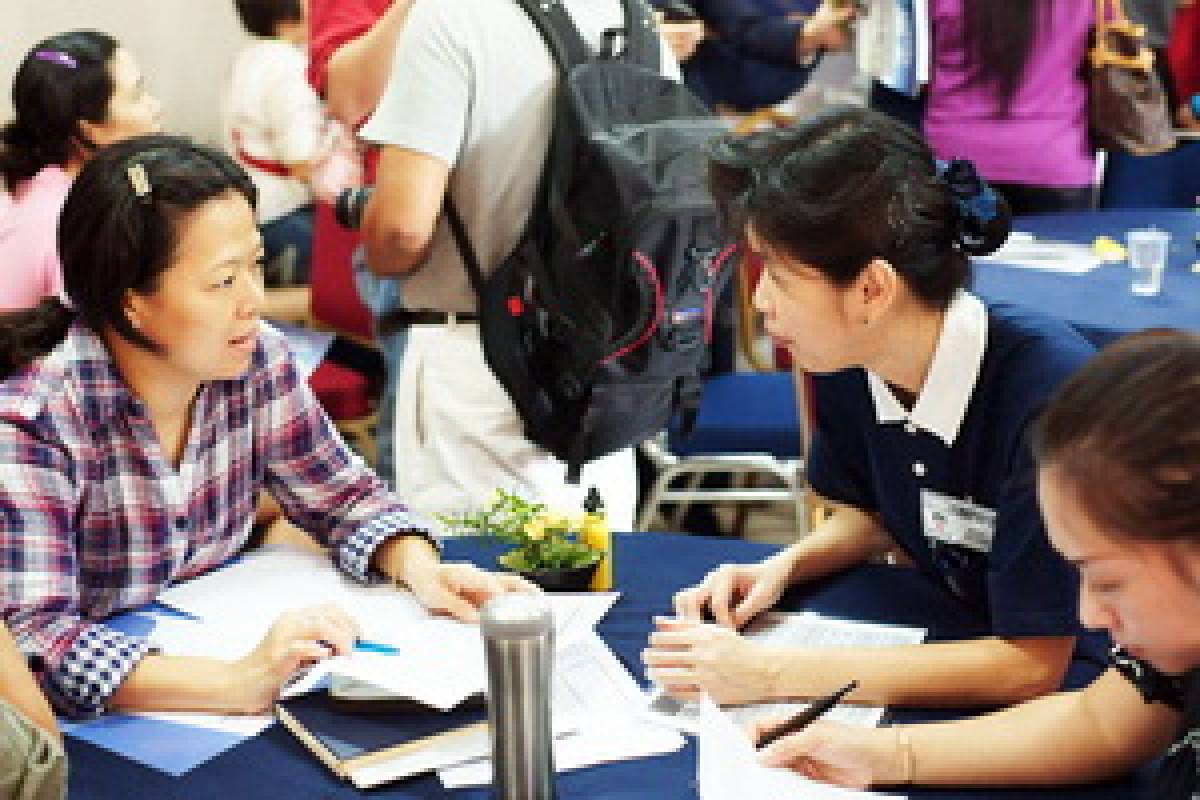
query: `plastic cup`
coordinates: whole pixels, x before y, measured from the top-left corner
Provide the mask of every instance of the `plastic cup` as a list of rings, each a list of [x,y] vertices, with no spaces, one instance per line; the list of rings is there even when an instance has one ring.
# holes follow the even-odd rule
[[[1131,290],[1134,295],[1149,296],[1156,295],[1160,292],[1163,272],[1166,264],[1170,238],[1169,232],[1153,228],[1130,230],[1127,235],[1128,262],[1133,271]]]

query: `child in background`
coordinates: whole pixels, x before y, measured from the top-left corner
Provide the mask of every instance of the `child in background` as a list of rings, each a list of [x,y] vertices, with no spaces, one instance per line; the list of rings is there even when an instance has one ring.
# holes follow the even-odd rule
[[[269,287],[307,283],[310,263],[314,197],[331,201],[341,189],[362,182],[357,154],[347,130],[328,117],[319,97],[306,80],[307,57],[305,50],[307,39],[306,3],[302,0],[234,0],[244,27],[258,38],[236,57],[226,98],[225,119],[226,148],[250,174],[258,192],[258,220],[267,251]]]

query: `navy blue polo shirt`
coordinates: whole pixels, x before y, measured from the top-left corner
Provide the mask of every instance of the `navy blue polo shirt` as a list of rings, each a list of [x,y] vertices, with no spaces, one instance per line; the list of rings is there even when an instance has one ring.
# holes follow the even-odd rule
[[[880,515],[884,528],[923,571],[939,579],[951,593],[989,619],[992,634],[1003,637],[1079,635],[1077,614],[1078,574],[1050,546],[1039,512],[1030,437],[1033,422],[1058,385],[1089,359],[1095,349],[1068,324],[1007,304],[987,304],[984,352],[957,431],[949,445],[938,435],[909,424],[879,421],[866,370],[857,367],[815,378],[816,422],[808,469],[812,489],[824,497]],[[926,535],[922,512],[922,490],[966,501],[972,507],[995,511],[991,550],[954,544]]]

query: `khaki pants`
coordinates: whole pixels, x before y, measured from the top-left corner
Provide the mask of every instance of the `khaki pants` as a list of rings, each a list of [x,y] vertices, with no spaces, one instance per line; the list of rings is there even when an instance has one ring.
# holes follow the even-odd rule
[[[0,700],[0,797],[10,800],[60,800],[65,797],[67,769],[66,754],[61,745],[8,704]]]
[[[527,439],[515,407],[486,364],[477,325],[470,323],[451,325],[420,325],[412,327],[397,386],[395,451],[396,487],[402,500],[417,511],[430,515],[475,511],[487,503],[494,488],[516,492],[531,501],[543,502],[553,511],[570,515],[580,513],[588,487],[596,485],[604,501],[611,531],[632,531],[637,487],[633,451],[629,448],[584,465],[579,486],[567,485],[565,465]]]

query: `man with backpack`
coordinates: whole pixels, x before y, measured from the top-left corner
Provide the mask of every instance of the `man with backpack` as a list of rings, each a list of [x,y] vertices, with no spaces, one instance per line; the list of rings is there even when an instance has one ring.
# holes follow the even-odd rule
[[[477,294],[443,209],[447,195],[460,216],[464,235],[483,274],[491,275],[521,241],[537,200],[555,117],[559,71],[537,27],[518,2],[416,0],[397,46],[391,79],[377,110],[360,135],[382,146],[376,191],[365,212],[364,231],[370,267],[381,274],[402,275],[411,338],[397,387],[396,487],[417,510],[444,513],[478,509],[496,487],[510,489],[562,511],[579,510],[588,487],[595,485],[604,499],[613,530],[631,530],[637,483],[630,447],[582,462],[577,484],[567,482],[567,462],[534,441],[540,426],[528,424],[490,368],[480,332]],[[627,24],[621,0],[565,0],[565,8],[591,50],[599,50],[606,30],[622,30]],[[678,68],[666,47],[661,48],[661,72],[678,80]],[[637,20],[651,26],[649,10],[639,3]],[[522,301],[515,295],[507,300],[509,310],[519,315]],[[583,326],[572,344],[591,337]],[[542,1],[541,8],[555,7],[557,0]]]

